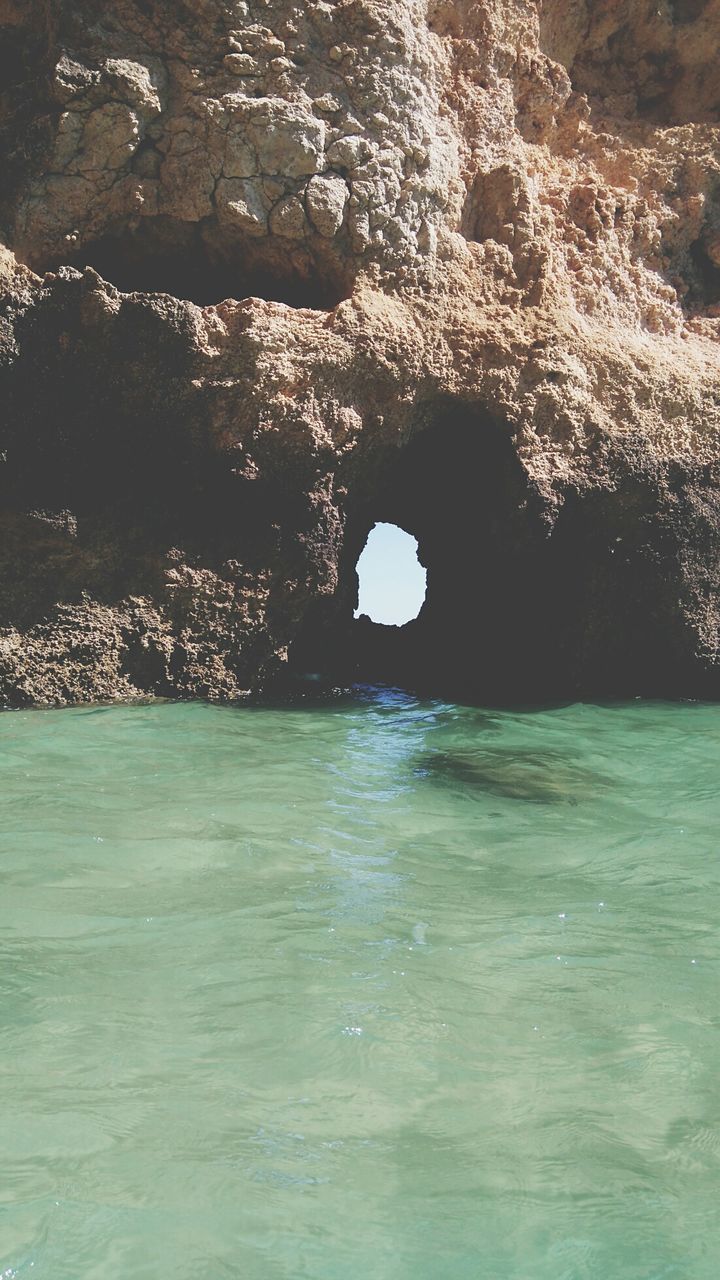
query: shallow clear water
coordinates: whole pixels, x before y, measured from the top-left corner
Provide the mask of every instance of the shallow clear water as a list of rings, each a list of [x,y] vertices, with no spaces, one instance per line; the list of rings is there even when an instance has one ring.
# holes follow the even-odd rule
[[[720,707],[647,704],[495,714],[370,690],[353,702],[305,711],[164,704],[0,716],[0,1276],[37,1280],[297,1280],[466,1280],[715,1280],[720,1270],[720,1033],[718,937],[720,914]]]

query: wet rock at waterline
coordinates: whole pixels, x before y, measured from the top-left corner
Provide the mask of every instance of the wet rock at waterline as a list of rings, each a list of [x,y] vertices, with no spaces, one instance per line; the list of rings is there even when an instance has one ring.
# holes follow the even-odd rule
[[[720,111],[714,53],[720,28],[718,3],[632,8],[489,0],[473,5],[380,0],[292,8],[285,0],[117,3],[0,0],[2,198],[0,202],[0,703],[15,706],[150,695],[230,699],[320,674],[328,686],[366,675],[485,701],[641,693],[717,697],[719,681],[720,473]],[[373,524],[393,522],[416,538],[428,588],[421,616],[401,629],[355,621],[357,560]]]

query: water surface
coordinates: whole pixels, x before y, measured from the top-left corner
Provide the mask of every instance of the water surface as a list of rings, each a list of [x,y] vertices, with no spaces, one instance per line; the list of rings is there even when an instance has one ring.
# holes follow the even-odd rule
[[[232,709],[199,705],[158,705],[0,715],[0,1278],[23,1280],[344,1280],[715,1280],[720,1272],[720,1030],[718,940],[720,913],[720,707],[650,704],[494,713],[369,689],[347,703],[309,709]]]

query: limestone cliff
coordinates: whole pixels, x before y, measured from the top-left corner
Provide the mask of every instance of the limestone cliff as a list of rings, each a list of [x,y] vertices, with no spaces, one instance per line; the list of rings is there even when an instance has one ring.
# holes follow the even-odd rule
[[[312,669],[342,680],[359,671],[476,698],[646,694],[718,696],[720,688],[720,81],[717,75],[720,0],[289,0],[0,0],[0,239],[0,704],[18,706],[151,694],[234,698]],[[353,622],[357,557],[374,520],[397,522],[419,538],[429,597],[418,621],[399,632]]]

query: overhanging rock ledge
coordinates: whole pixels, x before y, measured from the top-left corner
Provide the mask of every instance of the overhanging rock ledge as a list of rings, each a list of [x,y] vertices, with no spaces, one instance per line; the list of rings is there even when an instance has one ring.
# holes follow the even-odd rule
[[[150,695],[230,699],[288,684],[310,670],[341,681],[360,673],[471,699],[649,695],[717,697],[720,693],[720,128],[720,0],[657,0],[652,5],[560,0],[338,0],[172,0],[0,0],[0,706],[21,707]],[[354,623],[357,558],[372,523],[387,518],[416,535],[428,574],[428,598],[418,620],[400,632]]]

